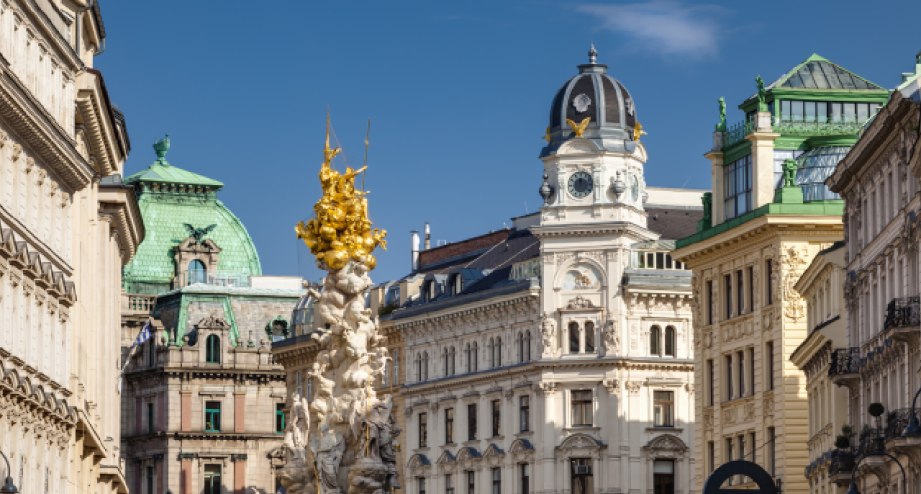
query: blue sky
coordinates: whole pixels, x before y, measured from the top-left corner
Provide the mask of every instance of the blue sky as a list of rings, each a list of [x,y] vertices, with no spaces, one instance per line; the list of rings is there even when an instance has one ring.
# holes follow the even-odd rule
[[[730,124],[742,118],[735,105],[754,92],[754,77],[760,73],[768,83],[815,52],[885,87],[895,87],[901,72],[911,71],[921,40],[915,36],[921,5],[916,2],[886,2],[873,9],[864,2],[755,2],[627,1],[307,2],[176,1],[136,2],[102,1],[107,48],[96,60],[106,79],[112,101],[125,113],[133,149],[125,168],[128,175],[145,167],[155,158],[150,145],[166,132],[172,137],[171,163],[225,182],[220,198],[242,219],[257,245],[266,274],[301,275],[315,280],[322,276],[303,244],[294,237],[293,224],[310,216],[319,191],[316,175],[320,161],[326,109],[331,111],[336,138],[344,148],[338,167],[361,164],[367,118],[373,119],[367,180],[372,220],[389,231],[389,250],[379,254],[376,282],[399,277],[409,272],[409,232],[431,222],[434,240],[454,241],[503,227],[511,218],[537,209],[542,168],[538,156],[553,94],[585,61],[589,43],[595,42],[601,63],[632,92],[647,137],[646,182],[655,186],[709,188],[710,172],[704,157],[718,113],[717,97],[727,97]]]

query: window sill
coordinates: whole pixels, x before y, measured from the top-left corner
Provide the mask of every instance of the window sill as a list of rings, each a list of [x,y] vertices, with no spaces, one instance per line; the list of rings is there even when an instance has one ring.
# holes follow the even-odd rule
[[[684,428],[678,428],[673,426],[656,425],[646,428],[646,432],[665,432],[682,433]]]

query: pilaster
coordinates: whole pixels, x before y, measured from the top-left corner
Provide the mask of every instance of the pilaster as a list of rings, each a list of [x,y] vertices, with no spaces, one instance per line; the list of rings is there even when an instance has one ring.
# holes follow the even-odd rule
[[[751,210],[773,202],[775,185],[774,170],[774,141],[781,135],[772,131],[770,124],[770,112],[759,112],[756,116],[756,127],[754,132],[748,135],[746,139],[752,142],[752,201]]]

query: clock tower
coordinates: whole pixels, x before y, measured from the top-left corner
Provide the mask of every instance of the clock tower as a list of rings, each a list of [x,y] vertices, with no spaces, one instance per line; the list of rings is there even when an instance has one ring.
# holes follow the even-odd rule
[[[633,245],[658,239],[659,235],[647,228],[647,216],[644,210],[646,187],[643,175],[646,152],[640,140],[642,133],[633,99],[623,84],[607,73],[607,66],[597,62],[597,51],[591,47],[588,63],[577,66],[580,72],[562,86],[553,99],[546,135],[547,145],[542,149],[543,179],[539,192],[543,199],[539,225],[532,230],[541,241],[542,315],[558,329],[551,354],[566,358],[588,357],[601,341],[625,338],[628,309],[618,288],[625,271],[631,264]],[[612,347],[606,352],[624,354],[622,345],[616,351]]]

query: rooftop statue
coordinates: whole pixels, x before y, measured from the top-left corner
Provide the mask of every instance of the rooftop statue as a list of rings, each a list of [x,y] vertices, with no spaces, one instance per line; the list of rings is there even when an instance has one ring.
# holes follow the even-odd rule
[[[768,111],[768,107],[766,101],[766,92],[765,88],[764,81],[760,75],[755,78],[757,89],[758,111],[763,112]]]
[[[296,226],[295,231],[315,255],[319,267],[328,271],[320,290],[308,290],[315,299],[315,325],[311,337],[319,348],[308,375],[314,395],[305,400],[295,395],[292,416],[286,434],[287,462],[279,477],[290,494],[380,494],[398,489],[394,441],[399,432],[393,421],[390,396],[378,397],[371,383],[384,372],[390,358],[376,319],[365,305],[365,294],[372,285],[369,273],[376,265],[373,249],[385,246],[385,231],[373,228],[368,216],[367,192],[355,188],[355,179],[366,167],[339,172],[332,167],[332,160],[340,151],[329,146],[329,126],[328,122],[323,160],[319,174],[323,194],[314,207],[315,217]]]

